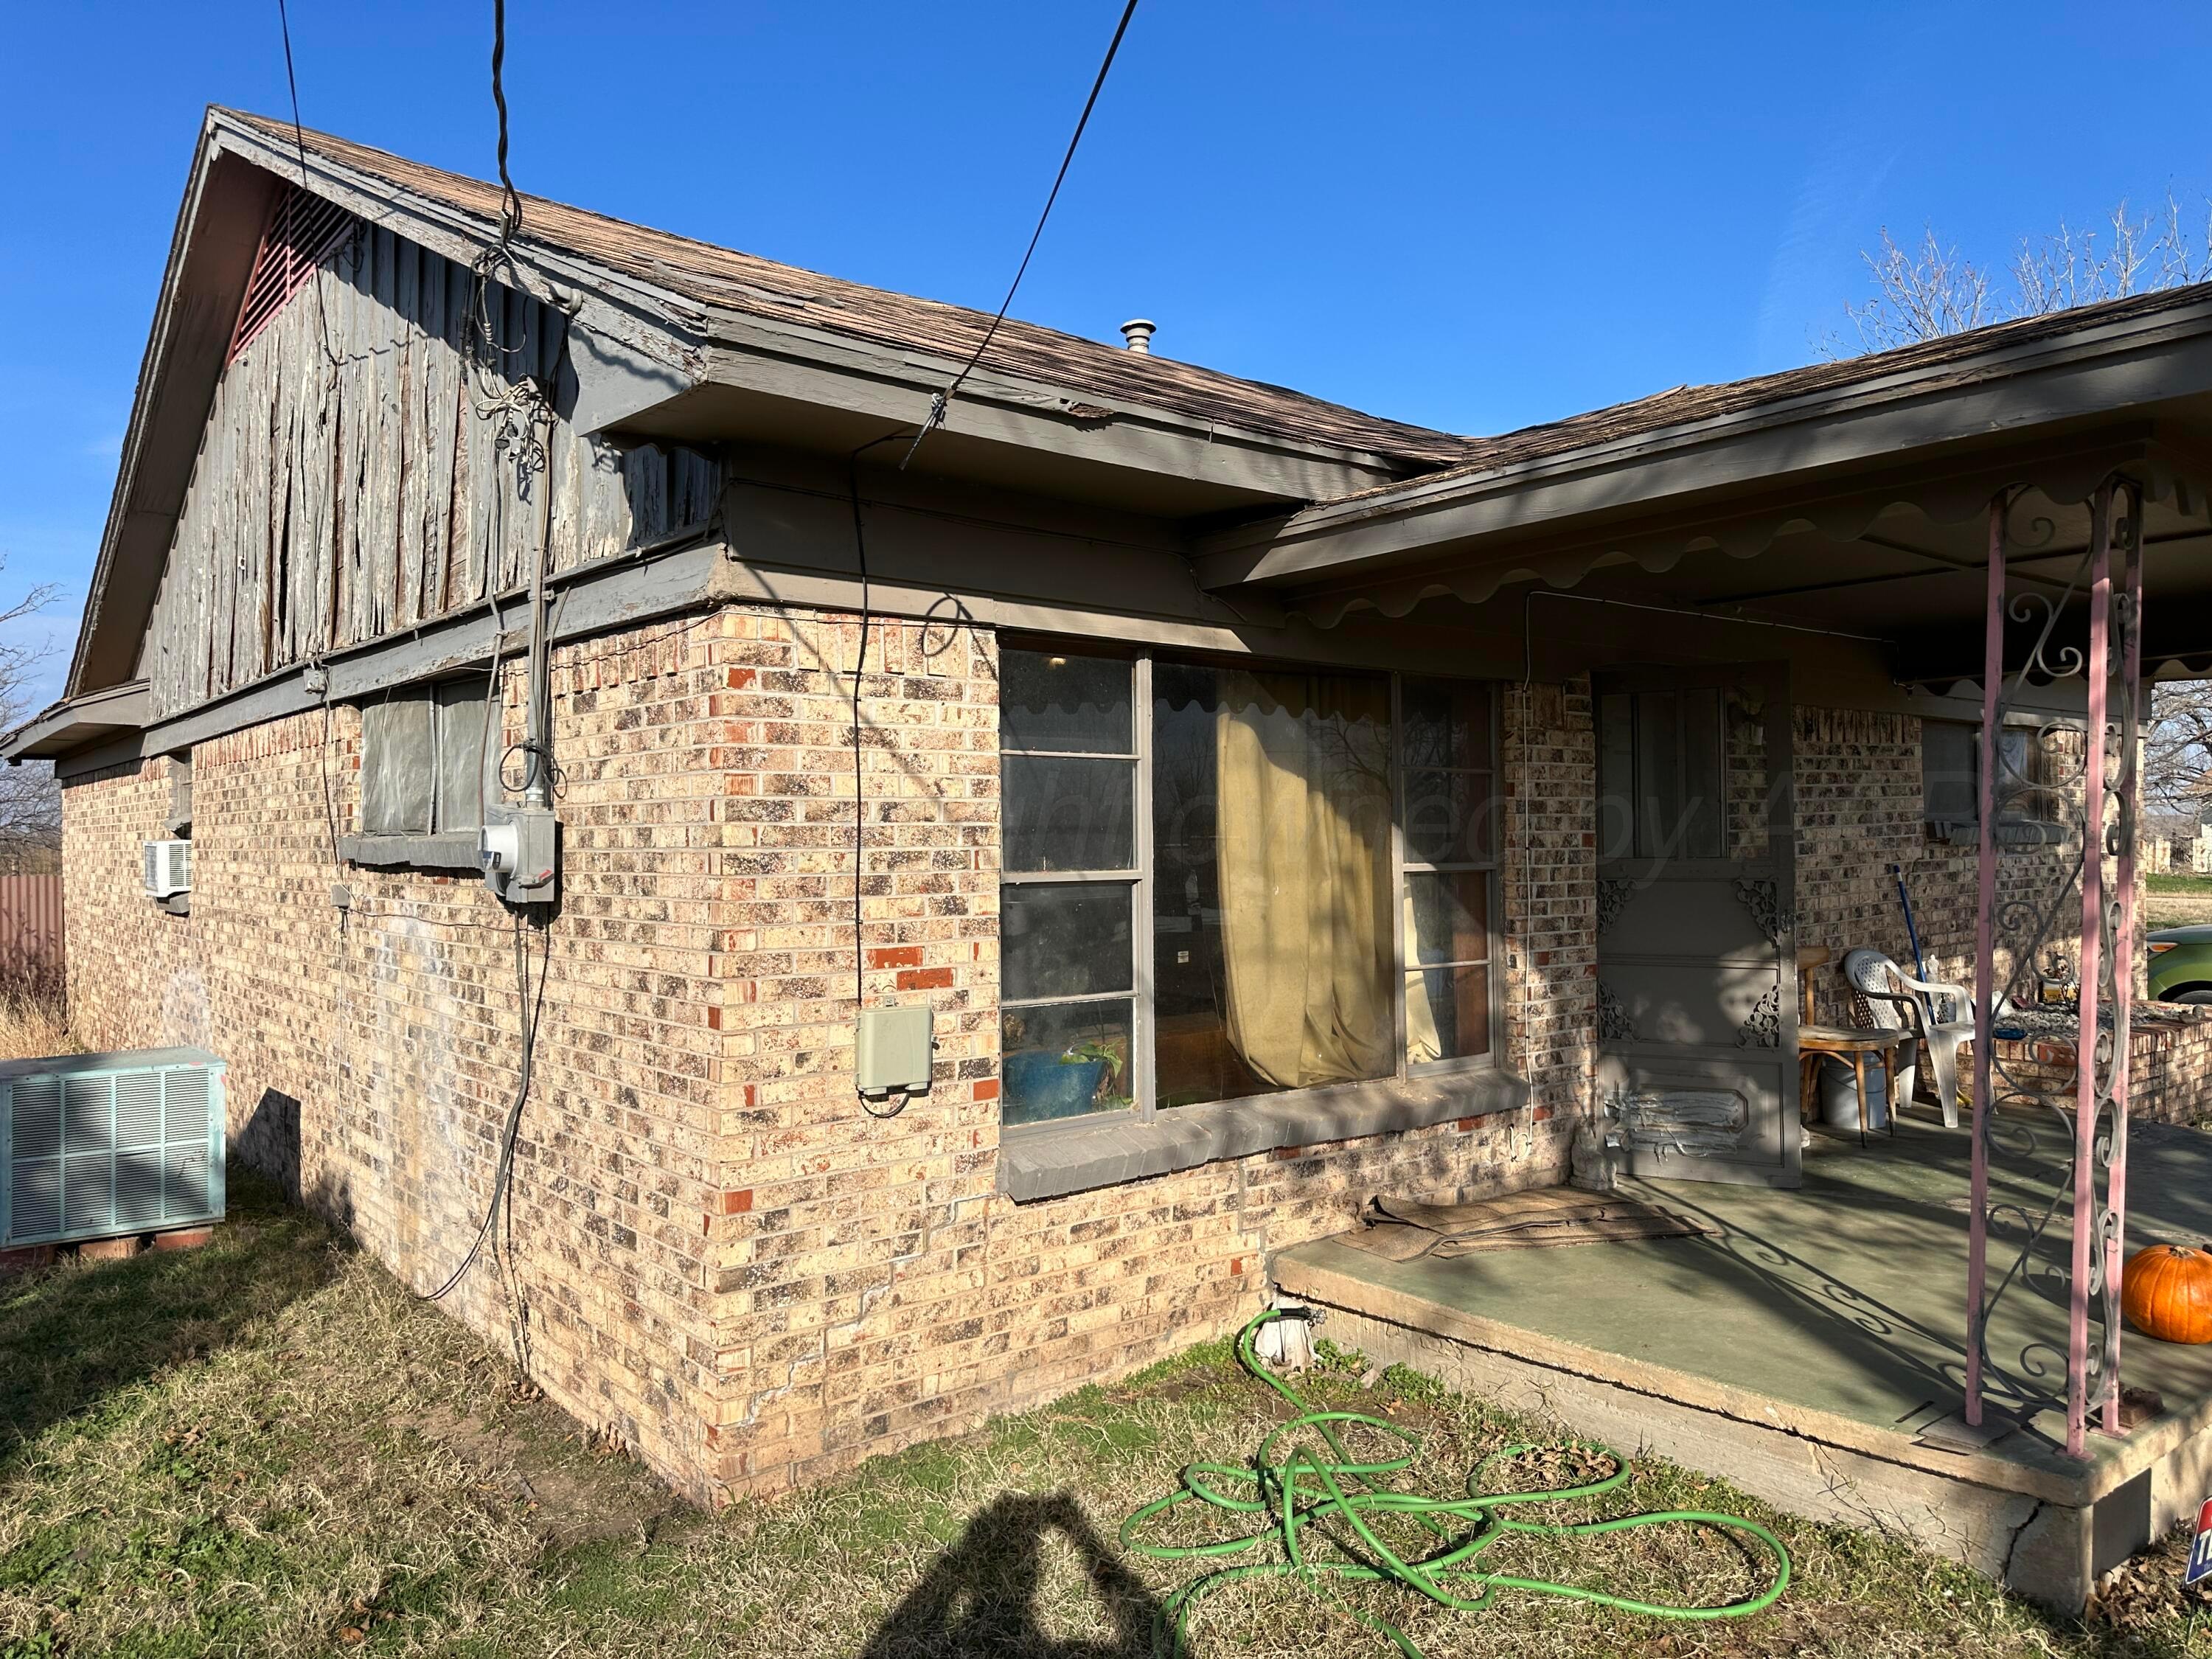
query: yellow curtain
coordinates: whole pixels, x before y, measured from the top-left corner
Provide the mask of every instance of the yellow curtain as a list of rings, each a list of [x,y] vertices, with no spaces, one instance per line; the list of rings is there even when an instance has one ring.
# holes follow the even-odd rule
[[[1437,1060],[1443,1056],[1443,1043],[1426,993],[1424,974],[1410,965],[1404,976],[1407,1017],[1407,1045],[1408,1062],[1416,1065]],[[1412,964],[1418,961],[1417,933],[1412,890],[1409,883],[1403,902],[1402,934],[1406,963]]]
[[[1218,855],[1229,1040],[1253,1073],[1274,1087],[1304,1087],[1386,1075],[1395,1068],[1390,872],[1388,684],[1350,677],[1223,672],[1217,726]]]

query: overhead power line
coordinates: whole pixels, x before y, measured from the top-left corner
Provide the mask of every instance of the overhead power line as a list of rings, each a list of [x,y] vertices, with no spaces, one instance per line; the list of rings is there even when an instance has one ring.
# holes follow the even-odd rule
[[[985,333],[952,380],[933,398],[930,408],[900,465],[902,471],[929,432],[942,422],[951,401],[987,350],[1004,321],[1032,258],[1139,2],[1127,0],[1025,251],[1000,307]]]

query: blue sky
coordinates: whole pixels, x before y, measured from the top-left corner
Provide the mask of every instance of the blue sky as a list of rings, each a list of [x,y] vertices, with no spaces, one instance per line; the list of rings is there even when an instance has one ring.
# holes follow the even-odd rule
[[[1133,314],[1158,320],[1158,350],[1413,421],[1474,433],[1503,430],[1686,382],[1724,380],[1806,362],[1867,285],[1857,256],[1886,223],[1902,236],[1929,222],[1973,255],[2001,263],[2017,237],[2173,189],[2200,207],[2212,181],[2201,76],[2212,54],[2212,6],[2150,2],[2125,11],[2076,4],[1484,5],[1464,0],[1145,0],[1017,307],[1030,319],[1104,339]],[[988,308],[1000,297],[1118,9],[1117,0],[692,0],[667,4],[510,0],[514,171],[524,189],[842,276]],[[275,3],[16,7],[0,76],[0,585],[53,580],[64,592],[41,631],[72,637],[201,109],[214,101],[279,114],[288,108]],[[307,124],[462,171],[490,173],[489,1],[292,0],[301,107]]]

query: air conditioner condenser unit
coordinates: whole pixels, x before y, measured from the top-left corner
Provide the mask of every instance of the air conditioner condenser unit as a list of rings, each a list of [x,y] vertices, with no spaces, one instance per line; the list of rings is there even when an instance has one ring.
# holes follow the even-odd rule
[[[0,1248],[66,1243],[203,1224],[222,1218],[225,1206],[224,1128],[225,1065],[204,1048],[178,1048],[0,1062]]]

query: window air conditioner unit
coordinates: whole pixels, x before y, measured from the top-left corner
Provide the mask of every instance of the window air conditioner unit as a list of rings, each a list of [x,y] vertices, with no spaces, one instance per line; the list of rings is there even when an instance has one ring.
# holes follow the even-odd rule
[[[190,854],[191,843],[185,840],[155,840],[143,843],[143,884],[146,895],[159,900],[190,891]]]
[[[80,1241],[202,1224],[223,1217],[225,1063],[204,1048],[179,1048],[16,1060],[0,1064],[0,1248]]]

